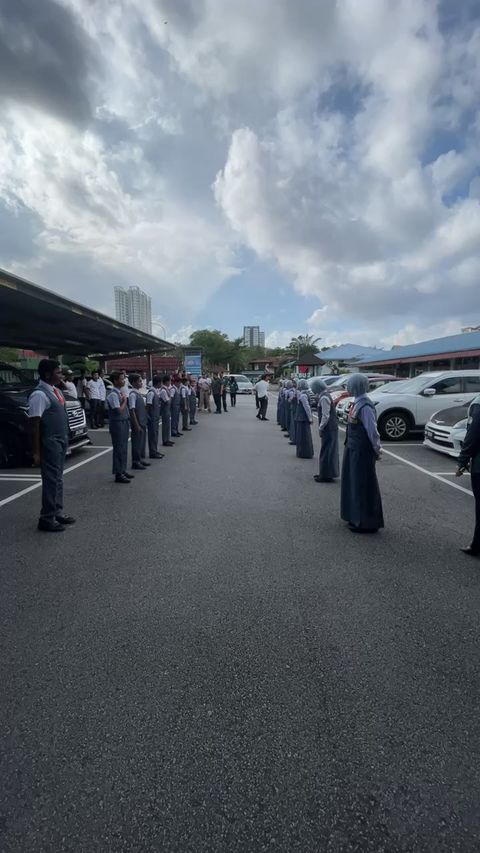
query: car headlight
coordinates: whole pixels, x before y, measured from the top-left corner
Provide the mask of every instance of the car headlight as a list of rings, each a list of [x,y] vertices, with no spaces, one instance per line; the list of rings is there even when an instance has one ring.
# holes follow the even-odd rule
[[[468,419],[465,418],[453,425],[453,429],[457,429],[466,428],[468,423]]]

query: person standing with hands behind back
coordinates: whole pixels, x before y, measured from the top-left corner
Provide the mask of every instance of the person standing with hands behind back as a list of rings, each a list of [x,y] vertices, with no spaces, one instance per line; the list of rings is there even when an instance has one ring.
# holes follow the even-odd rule
[[[230,400],[232,408],[236,406],[237,395],[238,391],[238,384],[235,378],[235,376],[231,375],[229,380],[229,384]]]
[[[113,387],[107,397],[107,401],[109,408],[109,429],[113,446],[112,463],[112,472],[115,476],[115,483],[128,484],[134,476],[127,473],[129,428],[130,420],[127,397],[123,389],[125,385],[126,376],[124,371],[116,370],[111,375]]]
[[[68,442],[68,420],[64,397],[56,386],[62,379],[59,362],[52,359],[42,359],[38,365],[40,380],[35,390],[30,394],[28,413],[30,424],[34,465],[41,465],[42,487],[42,505],[38,527],[40,531],[55,532],[64,531],[66,525],[75,523],[75,518],[65,515],[63,507],[63,475],[64,463]]]
[[[480,394],[473,399],[469,407],[467,433],[458,460],[458,468],[455,476],[459,477],[469,470],[471,474],[471,483],[475,501],[475,528],[471,545],[460,549],[466,554],[475,557],[480,557]]]
[[[141,391],[143,389],[142,378],[141,374],[131,374],[128,379],[132,388],[129,394],[128,402],[131,424],[131,440],[132,468],[136,470],[145,470],[150,464],[145,460],[146,452],[147,414],[144,397]]]

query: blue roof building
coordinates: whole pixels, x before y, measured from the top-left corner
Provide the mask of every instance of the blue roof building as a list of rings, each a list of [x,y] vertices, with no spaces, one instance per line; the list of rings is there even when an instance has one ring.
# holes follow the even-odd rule
[[[371,356],[376,356],[385,352],[372,347],[366,347],[348,343],[317,353],[317,357],[321,363],[333,362],[336,363],[350,363],[358,361],[359,359]]]
[[[390,367],[389,372],[393,372],[398,376],[414,376],[422,372],[430,370],[480,369],[480,331],[475,331],[440,338],[400,347],[396,347],[388,351],[378,351],[374,353],[366,354],[356,361],[356,365],[361,369],[381,368]]]

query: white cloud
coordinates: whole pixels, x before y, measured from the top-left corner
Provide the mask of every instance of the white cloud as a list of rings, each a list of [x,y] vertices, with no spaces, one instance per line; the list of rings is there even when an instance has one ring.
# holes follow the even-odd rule
[[[85,300],[104,306],[113,281],[138,283],[154,294],[154,307],[172,328],[186,329],[226,279],[243,267],[246,248],[290,280],[299,298],[314,297],[319,306],[308,319],[310,331],[323,330],[322,338],[370,343],[393,338],[390,329],[405,337],[448,326],[453,315],[459,323],[480,312],[480,176],[480,123],[477,100],[480,87],[480,27],[476,21],[441,28],[438,5],[427,0],[306,0],[299,5],[286,0],[249,0],[226,7],[224,0],[126,0],[124,4],[62,0],[63,13],[70,14],[79,74],[66,93],[82,102],[67,111],[64,99],[52,105],[41,87],[20,103],[8,92],[0,120],[0,200],[13,218],[25,211],[38,223],[33,245],[6,254],[10,268],[65,280],[62,290],[80,292]],[[286,342],[299,331],[281,329],[279,307],[268,342]],[[21,43],[49,56],[43,32]],[[44,0],[43,16],[59,8]],[[66,80],[70,69],[58,66],[58,78]]]

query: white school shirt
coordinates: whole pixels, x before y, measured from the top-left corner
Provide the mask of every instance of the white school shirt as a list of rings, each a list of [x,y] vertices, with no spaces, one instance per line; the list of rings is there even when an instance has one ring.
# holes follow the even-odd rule
[[[87,385],[90,395],[90,399],[98,400],[102,400],[100,385],[103,385],[103,381],[101,379],[95,380],[92,379],[88,381]]]
[[[76,384],[69,380],[65,380],[66,391],[67,390],[69,394],[69,395],[76,399],[78,398],[77,391],[77,390],[75,385]]]
[[[325,427],[330,417],[330,413],[332,402],[329,396],[326,395],[321,398],[320,404],[321,410],[321,418],[319,426],[320,431]]]
[[[154,397],[157,392],[158,394],[157,390],[152,387],[148,389],[146,397],[146,404],[149,405],[153,405]]]
[[[100,376],[99,380],[100,398],[101,401],[105,402],[106,398],[106,386],[104,380]]]
[[[307,393],[303,390],[299,395],[299,400],[303,407],[306,413],[309,420],[312,420],[312,414]]]
[[[125,389],[124,391],[125,385],[123,387],[114,391],[113,390],[107,395],[107,400],[109,407],[113,409],[120,408],[121,402],[117,390],[121,393],[125,394]]]
[[[167,386],[162,386],[161,390],[160,391],[160,399],[164,402],[168,402],[171,398],[171,390],[172,389]]]
[[[59,393],[63,401],[64,398],[61,392],[57,387],[54,391],[53,386],[52,386],[40,379],[37,386],[30,396],[28,402],[28,418],[38,417],[42,417],[44,412],[51,407],[51,402],[43,388],[47,389],[55,394]]]
[[[268,382],[264,380],[259,380],[256,384],[255,388],[258,396],[260,398],[267,396],[268,390]]]

